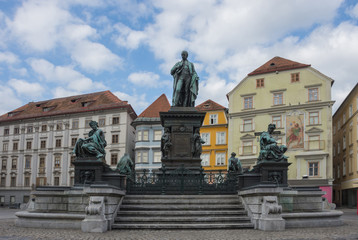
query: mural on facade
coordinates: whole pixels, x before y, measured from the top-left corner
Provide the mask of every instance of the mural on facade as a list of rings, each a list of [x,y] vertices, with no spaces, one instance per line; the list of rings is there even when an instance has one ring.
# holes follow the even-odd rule
[[[303,135],[304,129],[304,115],[302,114],[294,114],[290,115],[286,115],[286,144],[288,149],[300,149],[304,148],[304,133]]]

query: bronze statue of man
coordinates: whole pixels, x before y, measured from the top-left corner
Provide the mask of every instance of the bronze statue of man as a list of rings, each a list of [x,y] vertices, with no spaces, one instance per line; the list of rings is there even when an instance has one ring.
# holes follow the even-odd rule
[[[260,136],[260,151],[258,161],[271,161],[282,162],[286,162],[288,157],[283,154],[287,151],[287,147],[284,145],[279,146],[276,141],[272,136],[273,133],[276,128],[276,124],[269,124],[268,126],[268,130],[267,132],[263,132]]]
[[[182,51],[181,55],[183,60],[175,64],[171,70],[171,75],[173,75],[174,81],[173,85],[173,89],[172,106],[187,107],[194,107],[196,98],[198,93],[198,84],[199,78],[196,72],[193,64],[187,60],[188,55],[188,51]]]

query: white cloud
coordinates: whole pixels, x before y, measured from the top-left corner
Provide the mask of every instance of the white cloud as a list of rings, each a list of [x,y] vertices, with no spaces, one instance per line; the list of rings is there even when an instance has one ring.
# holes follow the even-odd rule
[[[354,18],[358,19],[358,4],[356,4],[356,5],[352,7],[347,9],[347,13],[353,18]]]
[[[3,99],[3,101],[0,101],[0,113],[5,113],[13,110],[17,108],[22,104],[21,100],[17,97],[12,89],[6,86],[4,86],[0,88],[0,99]]]
[[[160,87],[159,77],[160,76],[152,72],[135,72],[137,73],[132,73],[128,76],[128,80],[134,84],[143,87],[149,87],[153,88]]]
[[[24,80],[16,79],[11,79],[8,83],[12,88],[16,90],[17,94],[21,96],[22,95],[33,98],[37,98],[41,97],[44,92],[45,92],[45,88],[41,85],[38,83],[31,83]]]
[[[126,93],[118,91],[114,92],[113,92],[120,100],[124,101],[128,101],[128,102],[137,112],[138,110],[137,115],[139,115],[144,109],[148,107],[150,103],[146,101],[146,94],[139,94],[135,93],[132,95],[130,95]]]
[[[18,57],[14,54],[10,52],[0,52],[0,62],[4,62],[9,64],[13,64],[19,62],[19,61]]]
[[[73,90],[69,90],[62,87],[56,87],[55,89],[51,91],[53,95],[54,98],[58,98],[70,96],[78,95],[82,93],[83,92]]]
[[[29,62],[32,68],[40,77],[46,81],[50,82],[54,82],[59,85],[65,85],[68,90],[73,91],[77,91],[81,92],[86,91],[91,91],[102,90],[106,88],[103,83],[98,82],[94,82],[79,72],[76,71],[69,66],[55,66],[51,63],[43,59],[33,59]]]

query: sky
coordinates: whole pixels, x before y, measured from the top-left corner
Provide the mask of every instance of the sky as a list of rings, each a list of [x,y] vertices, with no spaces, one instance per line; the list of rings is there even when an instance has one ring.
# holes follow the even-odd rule
[[[228,105],[226,94],[251,72],[272,58],[278,56],[309,65],[335,80],[332,90],[332,100],[336,101],[333,108],[334,112],[358,81],[358,1],[348,0],[211,0],[142,0],[0,0],[0,96],[0,114],[4,114],[30,102],[100,91],[109,90],[121,99],[129,102],[138,115],[164,92],[171,103],[173,81],[170,70],[175,63],[181,59],[180,52],[185,49],[189,52],[189,61],[193,62],[200,78],[199,93],[196,104],[211,99],[225,106]]]

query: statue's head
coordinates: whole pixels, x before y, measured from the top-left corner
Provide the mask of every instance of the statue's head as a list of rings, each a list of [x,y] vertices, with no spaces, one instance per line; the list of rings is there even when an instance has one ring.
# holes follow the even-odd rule
[[[185,50],[183,51],[182,51],[181,55],[183,60],[186,60],[188,56],[188,52]]]
[[[235,157],[237,155],[235,154],[237,153],[233,152],[232,151],[231,156]]]
[[[274,131],[276,129],[276,125],[272,123],[268,125],[268,130],[270,133]]]
[[[98,123],[95,121],[91,121],[89,124],[89,126],[93,129],[98,128]]]

